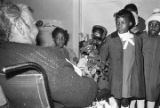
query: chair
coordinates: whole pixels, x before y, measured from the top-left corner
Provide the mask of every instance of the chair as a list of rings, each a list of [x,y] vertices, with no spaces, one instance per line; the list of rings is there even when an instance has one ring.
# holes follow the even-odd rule
[[[48,79],[44,69],[39,65],[35,63],[31,62],[26,62],[28,63],[24,63],[11,66],[4,67],[0,73],[0,84],[2,87],[4,91],[7,98],[14,108],[53,108],[51,97],[48,84]]]

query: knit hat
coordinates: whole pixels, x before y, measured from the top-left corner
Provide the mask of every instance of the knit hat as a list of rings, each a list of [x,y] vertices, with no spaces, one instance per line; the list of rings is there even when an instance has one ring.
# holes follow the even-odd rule
[[[93,33],[97,30],[101,32],[103,34],[99,37],[100,36],[96,36],[103,40],[106,36],[107,34],[107,29],[104,27],[100,25],[94,25],[92,28],[92,33]]]
[[[155,10],[154,8],[152,15],[147,19],[146,24],[146,30],[148,33],[148,25],[150,21],[155,21],[153,20],[160,22],[160,9],[156,8]]]

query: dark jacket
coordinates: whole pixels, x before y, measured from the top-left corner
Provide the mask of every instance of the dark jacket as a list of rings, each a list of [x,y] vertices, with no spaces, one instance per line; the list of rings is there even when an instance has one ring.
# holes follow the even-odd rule
[[[106,61],[106,59],[108,59],[110,64],[109,67],[109,71],[111,87],[111,91],[112,95],[113,95],[117,98],[122,98],[122,88],[123,66],[123,48],[122,43],[119,37],[117,32],[114,32],[106,38],[106,42],[105,43],[101,48],[100,54],[102,59],[102,61]],[[145,95],[145,86],[143,68],[143,64],[142,47],[142,41],[140,37],[134,36],[135,40],[135,60],[134,64],[132,68],[131,81],[131,96],[134,97],[139,98],[143,98]]]
[[[51,48],[44,48],[36,46],[25,44],[21,44],[8,42],[0,42],[0,70],[3,66],[10,65],[20,63],[29,62],[27,61],[35,62],[42,66],[45,69],[48,76],[50,89],[52,98],[58,102],[66,106],[67,107],[82,107],[87,106],[92,103],[93,100],[95,99],[97,87],[95,82],[92,79],[78,76],[75,72],[72,65],[65,61],[64,57],[63,56],[62,57],[60,52],[55,49]]]
[[[144,63],[145,80],[146,82],[146,100],[152,101],[156,101],[160,95],[160,56],[159,58],[160,54],[160,36],[154,37],[152,37],[147,34],[147,32],[145,32],[139,37],[142,37],[143,41],[143,47]]]

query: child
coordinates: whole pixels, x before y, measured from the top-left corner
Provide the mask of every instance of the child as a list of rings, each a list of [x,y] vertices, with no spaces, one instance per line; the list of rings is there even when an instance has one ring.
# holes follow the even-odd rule
[[[160,86],[159,88],[160,82],[160,70],[159,65],[160,67],[160,61],[159,57],[160,53],[160,9],[155,9],[153,13],[148,19],[146,23],[146,32],[144,32],[142,36],[143,38],[143,48],[144,60],[144,64],[146,87],[146,92],[147,108],[154,108],[155,104],[155,102],[160,94]]]
[[[92,39],[90,39],[87,41],[80,41],[79,44],[80,51],[81,55],[81,57],[78,64],[77,65],[83,72],[84,76],[87,76],[92,78],[96,81],[98,86],[98,90],[96,100],[108,100],[108,99],[110,96],[110,88],[108,80],[108,77],[107,68],[102,70],[101,69],[99,66],[100,62],[99,51],[102,44],[103,44],[107,34],[107,32],[106,28],[100,25],[94,25],[92,28]]]
[[[111,94],[117,99],[117,103],[118,103],[120,107],[122,104],[122,107],[128,107],[129,105],[129,98],[133,97],[138,98],[143,98],[145,94],[144,93],[144,84],[143,66],[142,51],[141,53],[142,43],[141,38],[135,36],[131,33],[128,31],[135,25],[134,18],[131,12],[124,9],[123,9],[118,12],[115,15],[116,26],[117,30],[107,37],[106,40],[105,44],[101,47],[100,54],[101,58],[101,62],[104,63],[106,62],[106,59],[108,59],[110,64],[109,66],[109,70],[111,87]]]
[[[98,51],[99,51],[101,46],[104,42],[105,39],[107,35],[107,29],[104,27],[100,25],[94,25],[92,29],[92,37],[93,43],[95,43]]]
[[[132,3],[128,4],[123,8],[129,11],[133,14],[135,21],[135,25],[131,30],[130,28],[130,32],[137,35],[138,36],[140,36],[141,32],[142,34],[145,29],[145,20],[138,15],[138,10],[136,5]],[[130,106],[130,108],[135,108],[136,100],[132,100]],[[138,106],[144,104],[144,100],[140,99],[142,100],[137,100],[137,102]]]
[[[145,31],[145,21],[142,17],[138,16],[138,10],[136,5],[132,3],[130,4],[128,4],[123,8],[129,11],[133,14],[135,21],[135,25],[130,31],[135,34],[139,34],[143,32],[144,29]]]
[[[69,34],[64,29],[57,27],[57,29],[56,27],[52,33],[52,38],[53,38],[55,43],[55,47],[57,47],[57,50],[60,50],[63,56],[69,60],[74,64],[78,63],[77,62],[77,59],[76,54],[72,51],[74,50],[70,50],[72,49],[66,47],[65,44],[66,46],[69,38]]]

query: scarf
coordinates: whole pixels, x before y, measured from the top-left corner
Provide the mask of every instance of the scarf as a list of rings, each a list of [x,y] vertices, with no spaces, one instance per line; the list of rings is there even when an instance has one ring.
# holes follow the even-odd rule
[[[118,33],[119,36],[121,40],[122,41],[126,42],[123,44],[123,49],[126,49],[129,43],[130,44],[134,46],[135,44],[133,40],[134,38],[133,34],[131,34],[128,30],[128,32],[120,34]]]

